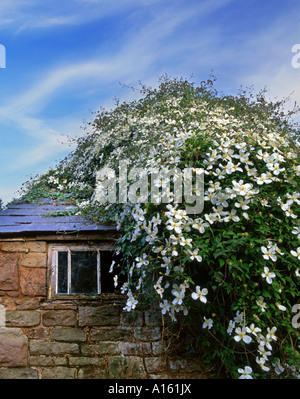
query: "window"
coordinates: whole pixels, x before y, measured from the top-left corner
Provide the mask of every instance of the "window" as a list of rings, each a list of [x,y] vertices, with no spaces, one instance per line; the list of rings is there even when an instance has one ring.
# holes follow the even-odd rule
[[[51,254],[51,291],[52,295],[63,296],[78,295],[93,296],[105,293],[111,293],[115,291],[113,278],[114,274],[108,272],[114,259],[113,254],[114,252],[111,247],[99,246],[101,247],[76,245],[72,246],[64,245],[54,245],[50,248]]]

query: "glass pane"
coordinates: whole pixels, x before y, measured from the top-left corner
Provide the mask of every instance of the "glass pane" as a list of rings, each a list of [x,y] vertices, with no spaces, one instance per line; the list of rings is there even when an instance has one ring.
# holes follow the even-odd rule
[[[118,292],[123,283],[126,281],[124,274],[121,273],[122,267],[118,266],[122,264],[121,257],[116,255],[113,251],[100,251],[101,275],[101,293],[109,293]],[[118,274],[118,285],[115,289],[113,277]],[[112,273],[108,272],[113,261],[115,262],[114,268]]]
[[[58,293],[67,293],[68,291],[68,253],[66,252],[58,252],[58,272],[57,280],[58,278],[57,287]]]
[[[114,283],[113,278],[116,273],[114,269],[113,273],[109,273],[109,270],[113,260],[113,251],[102,251],[100,252],[101,274],[101,293],[110,293],[114,292]]]
[[[85,251],[72,251],[71,256],[71,294],[97,294],[97,252]]]

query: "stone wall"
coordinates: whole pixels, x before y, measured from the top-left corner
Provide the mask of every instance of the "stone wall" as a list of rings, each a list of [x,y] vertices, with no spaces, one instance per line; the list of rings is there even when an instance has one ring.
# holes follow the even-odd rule
[[[166,342],[162,338],[162,322],[160,313],[149,310],[130,313],[123,310],[124,300],[115,294],[108,294],[97,300],[78,299],[74,300],[55,300],[47,299],[47,242],[37,241],[10,242],[1,242],[0,253],[0,303],[5,309],[5,326],[0,326],[0,379],[52,379],[165,378],[206,378],[210,376],[198,357],[178,356],[178,342],[174,344],[175,351],[166,348]]]

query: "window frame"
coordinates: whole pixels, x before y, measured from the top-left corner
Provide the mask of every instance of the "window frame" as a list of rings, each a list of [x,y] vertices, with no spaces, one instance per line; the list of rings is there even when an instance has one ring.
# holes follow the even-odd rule
[[[112,245],[105,244],[91,245],[87,244],[69,243],[57,243],[55,244],[50,244],[48,252],[49,276],[49,282],[48,299],[73,299],[80,298],[89,299],[98,298],[103,294],[101,291],[101,251],[109,251],[113,252],[114,248]],[[79,293],[71,293],[71,251],[78,251],[97,252],[97,293]],[[68,279],[67,283],[68,287],[68,293],[58,293],[58,252],[68,252],[67,262],[68,270]]]

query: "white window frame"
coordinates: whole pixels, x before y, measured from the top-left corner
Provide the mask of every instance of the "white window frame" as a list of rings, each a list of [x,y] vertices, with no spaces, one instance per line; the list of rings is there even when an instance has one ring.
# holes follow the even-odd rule
[[[86,298],[101,295],[101,259],[100,255],[101,251],[112,251],[113,247],[110,245],[93,245],[73,244],[69,244],[55,244],[49,245],[49,251],[48,258],[50,261],[49,269],[50,271],[50,280],[48,296],[50,298],[56,297],[59,298],[65,298],[84,297]],[[92,294],[84,293],[81,294],[71,293],[71,251],[78,251],[97,252],[97,293]],[[68,282],[67,293],[58,293],[58,252],[68,252]]]

